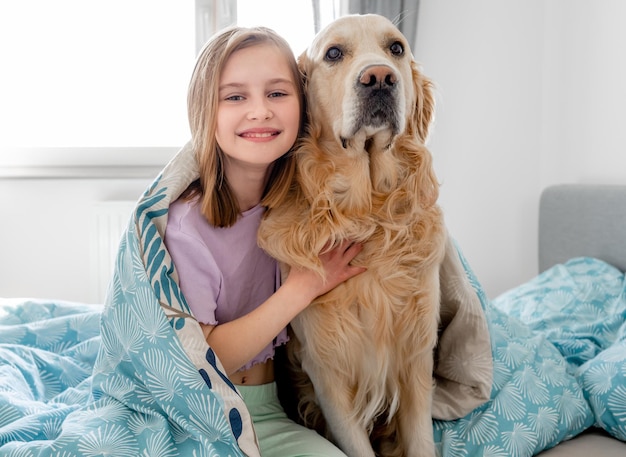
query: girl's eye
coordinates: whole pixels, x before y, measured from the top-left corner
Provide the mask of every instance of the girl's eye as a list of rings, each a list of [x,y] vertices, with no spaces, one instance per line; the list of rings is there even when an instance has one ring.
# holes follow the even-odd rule
[[[282,97],[288,95],[283,92],[273,92],[269,94],[269,97],[272,98]]]
[[[238,101],[243,100],[243,96],[239,95],[232,95],[224,98],[226,99],[224,100],[231,101]]]

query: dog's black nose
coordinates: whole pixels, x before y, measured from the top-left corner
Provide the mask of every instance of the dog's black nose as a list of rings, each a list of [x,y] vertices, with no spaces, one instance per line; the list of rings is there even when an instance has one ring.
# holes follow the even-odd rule
[[[389,67],[385,65],[373,65],[366,68],[359,77],[359,83],[363,86],[377,88],[388,88],[393,86],[397,83],[397,78],[393,70]]]

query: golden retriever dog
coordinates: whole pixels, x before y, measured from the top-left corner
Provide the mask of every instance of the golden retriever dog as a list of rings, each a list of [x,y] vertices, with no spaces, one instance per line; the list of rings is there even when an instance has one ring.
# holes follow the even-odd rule
[[[297,179],[284,202],[268,210],[259,230],[259,245],[283,264],[321,270],[317,253],[344,240],[364,243],[364,248],[352,262],[368,269],[317,299],[292,322],[293,337],[287,349],[305,381],[298,384],[299,409],[305,422],[321,410],[327,435],[350,457],[397,456],[435,456],[431,413],[433,353],[437,341],[440,293],[438,268],[444,256],[446,232],[441,211],[437,205],[438,187],[430,154],[424,144],[433,115],[434,103],[431,82],[420,72],[404,37],[392,22],[381,16],[368,14],[341,17],[321,31],[299,60],[307,92],[307,132],[296,150]]]

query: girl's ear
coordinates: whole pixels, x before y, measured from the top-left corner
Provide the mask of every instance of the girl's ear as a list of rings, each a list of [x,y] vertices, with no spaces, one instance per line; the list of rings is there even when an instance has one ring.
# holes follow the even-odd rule
[[[415,62],[412,62],[412,76],[416,100],[413,116],[413,123],[414,131],[424,144],[427,140],[430,127],[434,118],[435,106],[435,101],[433,91],[433,85],[431,81],[420,72]]]

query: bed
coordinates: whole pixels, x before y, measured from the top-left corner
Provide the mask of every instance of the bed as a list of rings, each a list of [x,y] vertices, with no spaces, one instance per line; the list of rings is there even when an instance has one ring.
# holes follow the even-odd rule
[[[189,312],[178,287],[176,273],[162,241],[169,203],[198,175],[192,154],[181,151],[139,200],[122,240],[106,305],[98,306],[54,300],[0,299],[0,456],[178,456],[258,456],[254,435],[245,407]],[[541,275],[489,301],[458,246],[458,260],[488,329],[489,388],[485,400],[468,413],[451,420],[434,419],[433,428],[440,457],[473,456],[527,457],[539,454],[547,456],[626,456],[626,305],[623,291],[626,248],[622,229],[626,220],[626,186],[567,186],[548,187],[541,197],[539,238]],[[468,361],[450,356],[446,361],[460,366]],[[467,391],[477,390],[468,382],[460,386]],[[584,291],[585,300],[576,294],[572,290]]]
[[[544,190],[541,196],[539,210],[539,271],[543,272],[554,266],[575,257],[586,256],[600,259],[619,268],[622,272],[626,271],[626,186],[616,185],[598,185],[569,184],[551,186]],[[599,428],[593,427],[576,437],[540,454],[543,457],[616,457],[626,455],[626,444],[611,436]],[[622,416],[622,420],[626,422],[626,417]]]

